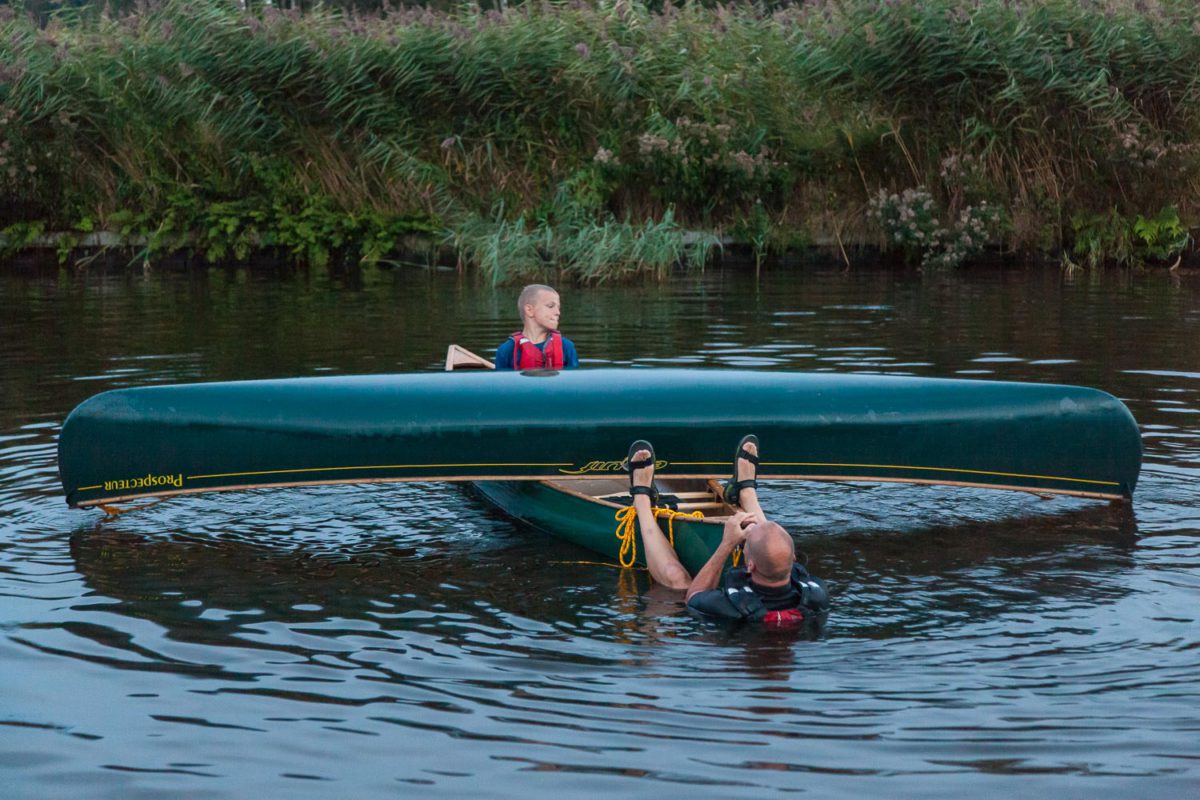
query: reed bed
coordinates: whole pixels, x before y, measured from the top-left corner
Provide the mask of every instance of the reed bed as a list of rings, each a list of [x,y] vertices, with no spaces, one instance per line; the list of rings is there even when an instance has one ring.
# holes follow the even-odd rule
[[[954,266],[989,248],[1076,256],[1076,263],[1170,261],[1190,246],[1200,172],[1200,9],[1185,0],[854,0],[805,3],[778,9],[689,5],[652,11],[636,3],[528,3],[506,11],[406,9],[370,15],[320,9],[302,14],[215,0],[168,0],[113,19],[98,12],[56,16],[45,28],[7,7],[0,8],[0,227],[11,250],[48,231],[64,231],[63,252],[91,231],[114,231],[154,253],[188,250],[218,261],[269,248],[312,261],[351,257],[374,261],[416,241],[449,248],[497,281],[548,271],[592,281],[704,262],[718,236],[748,244],[758,253],[800,242],[880,245],[929,266]]]

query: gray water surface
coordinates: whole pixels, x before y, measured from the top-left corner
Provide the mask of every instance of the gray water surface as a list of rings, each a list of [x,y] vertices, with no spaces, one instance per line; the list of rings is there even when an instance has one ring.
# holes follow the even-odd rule
[[[941,274],[769,269],[762,277],[718,271],[661,284],[564,290],[564,327],[588,365],[659,365],[857,372],[1071,383],[1098,387],[1125,399],[1143,430],[1146,462],[1131,510],[1093,501],[947,488],[852,484],[772,484],[762,499],[834,588],[833,614],[818,640],[717,628],[684,614],[678,598],[561,541],[515,525],[452,485],[410,484],[262,491],[179,498],[115,518],[65,507],[56,475],[56,435],[67,412],[102,389],[152,383],[439,369],[449,341],[486,351],[516,327],[514,294],[450,274],[407,270],[333,274],[262,269],[78,273],[0,268],[0,788],[3,798],[572,797],[608,791],[627,797],[747,797],[804,792],[817,797],[1197,797],[1200,782],[1200,277],[1125,272],[1068,277],[1048,267]]]

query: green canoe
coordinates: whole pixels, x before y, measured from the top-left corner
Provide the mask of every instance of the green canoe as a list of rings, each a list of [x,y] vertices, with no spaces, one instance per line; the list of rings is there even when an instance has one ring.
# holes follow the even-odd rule
[[[759,467],[759,477],[946,483],[1120,499],[1132,496],[1141,465],[1140,434],[1122,402],[1098,390],[1067,386],[883,376],[689,369],[589,369],[525,372],[469,371],[155,386],[108,391],[83,402],[65,421],[59,440],[59,468],[68,504],[81,507],[145,497],[256,487],[409,480],[575,480],[618,475],[630,441],[644,437],[655,443],[663,478],[726,477],[735,444],[744,433],[757,433],[767,456]]]
[[[560,538],[565,539],[628,566],[645,566],[644,550],[639,529],[635,526],[623,531],[621,516],[632,513],[627,479],[600,478],[568,481],[482,481],[475,484],[477,492],[507,515]],[[721,487],[715,481],[699,479],[658,479],[655,483],[662,497],[671,500],[678,510],[658,509],[660,528],[669,535],[681,562],[694,575],[707,561],[722,540],[724,520],[736,510],[723,501]]]

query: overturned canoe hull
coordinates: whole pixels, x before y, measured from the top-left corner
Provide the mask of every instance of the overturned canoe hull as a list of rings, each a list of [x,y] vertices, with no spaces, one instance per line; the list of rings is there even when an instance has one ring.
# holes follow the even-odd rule
[[[948,483],[1113,498],[1130,498],[1136,484],[1141,458],[1140,434],[1122,402],[1098,390],[1069,386],[877,376],[682,369],[597,369],[522,373],[479,371],[236,382],[145,387],[105,392],[82,403],[65,421],[59,443],[59,468],[69,504],[83,506],[154,496],[256,487],[409,480],[564,480],[617,474],[630,440],[647,437],[656,445],[662,477],[710,477],[727,475],[734,445],[745,432],[759,435],[763,450],[760,477]]]

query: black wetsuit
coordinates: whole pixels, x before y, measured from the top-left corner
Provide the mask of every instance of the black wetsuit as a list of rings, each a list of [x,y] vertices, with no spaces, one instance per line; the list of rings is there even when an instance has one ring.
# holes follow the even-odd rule
[[[774,625],[792,625],[817,616],[828,608],[828,593],[823,581],[809,574],[803,565],[796,563],[792,569],[791,580],[785,586],[773,587],[762,586],[753,582],[744,568],[731,569],[724,575],[719,588],[697,593],[688,600],[689,608],[707,617],[724,620],[743,620]]]

